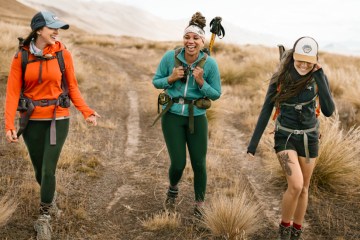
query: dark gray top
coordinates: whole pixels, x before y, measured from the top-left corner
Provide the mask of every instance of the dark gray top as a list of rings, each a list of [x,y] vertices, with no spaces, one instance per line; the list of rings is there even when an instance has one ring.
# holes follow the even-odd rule
[[[322,69],[320,69],[312,74],[314,80],[296,96],[292,97],[285,102],[291,104],[298,103],[302,103],[310,101],[310,103],[302,107],[301,111],[296,110],[293,106],[286,106],[282,105],[280,108],[280,113],[277,118],[282,127],[283,126],[291,129],[302,130],[309,129],[315,127],[317,123],[316,113],[315,115],[316,107],[316,101],[311,101],[318,93],[321,110],[322,113],[327,117],[331,116],[335,109],[335,105],[330,90],[328,80]],[[255,154],[258,144],[267,125],[274,107],[274,103],[271,99],[276,95],[277,89],[277,83],[275,82],[269,85],[263,106],[260,113],[254,132],[249,143],[247,153]],[[318,135],[317,131],[308,134],[309,142],[317,141]],[[297,73],[294,67],[290,71],[291,77],[294,79],[300,79],[301,76]],[[304,136],[300,135],[292,135],[292,137],[299,138],[299,140]]]

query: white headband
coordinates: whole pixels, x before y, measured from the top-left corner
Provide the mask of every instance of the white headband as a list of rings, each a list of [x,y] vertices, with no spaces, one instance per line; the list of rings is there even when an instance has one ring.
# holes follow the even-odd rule
[[[205,31],[199,27],[195,25],[191,25],[187,27],[184,31],[184,36],[188,33],[190,32],[199,35],[203,42],[204,44],[205,40]]]

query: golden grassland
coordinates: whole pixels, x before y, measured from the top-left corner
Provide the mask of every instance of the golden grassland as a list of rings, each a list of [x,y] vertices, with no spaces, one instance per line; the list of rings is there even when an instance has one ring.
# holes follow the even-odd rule
[[[215,153],[208,161],[208,170],[221,182],[231,183],[231,188],[221,188],[214,196],[205,210],[204,226],[210,230],[212,236],[222,236],[225,240],[245,239],[261,225],[259,215],[261,205],[252,194],[247,187],[235,182],[226,169],[219,165],[217,159],[227,159],[231,150],[221,148],[224,138],[221,129],[224,116],[231,118],[234,126],[240,128],[247,139],[254,127],[263,101],[270,77],[278,63],[278,49],[250,45],[242,46],[217,43],[213,55],[217,61],[221,72],[223,88],[223,96],[208,113],[211,126],[210,130],[211,142],[210,150]],[[360,163],[359,159],[360,131],[358,125],[360,121],[360,100],[358,96],[360,91],[360,58],[320,52],[320,61],[329,79],[331,89],[336,101],[337,112],[333,117],[326,119],[321,116],[321,141],[320,154],[312,180],[311,190],[315,196],[314,202],[319,201],[327,196],[352,199],[358,202],[360,198]],[[78,46],[93,46],[101,48],[115,48],[128,49],[130,58],[133,51],[150,50],[159,60],[163,52],[181,43],[167,42],[155,42],[125,37],[81,35],[66,33],[67,47],[71,49],[74,56],[78,80],[82,87],[84,97],[87,98],[87,91],[101,91],[105,99],[112,91],[105,87],[112,84],[113,79],[101,84],[95,81],[86,81],[91,75],[104,80],[109,71],[99,68],[95,68],[84,60]],[[24,144],[20,143],[17,147],[5,151],[15,160],[0,174],[0,225],[6,225],[15,210],[25,215],[31,213],[31,208],[37,205],[36,200],[29,197],[39,193],[34,180],[30,162],[21,159],[29,159]],[[68,183],[77,180],[79,171],[90,178],[98,178],[102,167],[101,156],[91,145],[91,137],[81,115],[73,111],[73,118],[71,134],[63,150],[59,164],[57,189],[61,195],[67,192]],[[1,74],[0,91],[5,93],[7,75],[13,54],[16,50],[16,38],[28,34],[26,26],[0,21],[0,45],[1,53],[0,58]],[[275,184],[284,180],[272,148],[272,135],[264,134],[258,152],[262,157],[268,173],[273,177]],[[177,229],[181,222],[180,216],[161,213],[152,215],[140,220],[144,228],[153,231],[164,229]],[[78,206],[69,207],[70,201],[65,198],[60,207],[65,209],[65,214],[79,220],[89,219],[84,200],[79,198]],[[329,204],[327,215],[319,210],[319,221],[325,226],[334,227],[336,209]],[[100,128],[111,130],[121,127],[116,118],[108,118],[100,121]],[[147,72],[154,72],[158,61],[154,62],[139,61],[138,64]],[[0,94],[1,131],[4,132],[3,125],[5,94]],[[113,150],[113,142],[109,141],[106,152]],[[6,146],[4,135],[0,139],[0,146]],[[154,97],[159,92],[149,85]],[[80,140],[82,144],[81,149],[74,147]],[[140,109],[144,111],[155,112],[155,105],[153,109]],[[118,76],[115,81],[121,81],[126,76]],[[191,169],[188,164],[185,172],[190,173]],[[270,122],[267,131],[271,131],[273,126]],[[108,104],[105,100],[97,106]],[[71,229],[63,229],[65,235]],[[23,201],[27,204],[18,204]]]

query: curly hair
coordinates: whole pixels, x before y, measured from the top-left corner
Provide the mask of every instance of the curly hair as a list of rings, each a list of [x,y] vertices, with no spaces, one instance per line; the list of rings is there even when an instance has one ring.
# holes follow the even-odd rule
[[[196,12],[192,17],[190,21],[189,20],[189,25],[187,26],[194,25],[199,27],[203,30],[206,25],[206,20],[204,16],[199,12]]]

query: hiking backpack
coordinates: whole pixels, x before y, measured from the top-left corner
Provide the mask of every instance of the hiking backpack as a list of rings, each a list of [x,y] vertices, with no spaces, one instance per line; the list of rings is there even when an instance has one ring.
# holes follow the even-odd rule
[[[44,61],[51,60],[55,58],[58,60],[59,67],[62,75],[61,87],[63,91],[62,95],[66,95],[67,96],[69,95],[68,90],[68,88],[65,73],[65,64],[62,51],[56,52],[56,56],[53,56],[49,58],[41,57],[37,57],[36,59],[29,61],[28,58],[28,53],[29,52],[24,49],[23,48],[24,44],[23,46],[24,39],[20,37],[18,38],[19,42],[19,49],[16,54],[15,57],[17,58],[19,53],[21,52],[21,58],[22,80],[22,84],[21,97],[24,98],[23,93],[25,85],[25,80],[24,80],[27,64],[38,61]]]
[[[16,59],[21,52],[22,85],[21,91],[17,110],[20,112],[20,127],[17,133],[18,138],[22,134],[26,127],[35,106],[43,106],[42,102],[46,101],[48,105],[52,105],[59,106],[66,108],[70,107],[70,99],[69,94],[68,87],[65,74],[65,64],[63,56],[63,51],[56,52],[56,56],[46,57],[37,57],[36,59],[29,61],[28,57],[29,57],[28,51],[23,48],[23,38],[18,38],[19,42],[19,49],[15,55]],[[48,100],[44,99],[35,101],[27,98],[24,96],[25,80],[25,74],[26,68],[28,63],[39,61],[46,61],[54,59],[55,57],[58,62],[61,73],[61,87],[63,91],[57,99],[53,100]],[[53,134],[51,134],[51,138],[50,142],[52,146],[56,144],[56,137],[53,137]],[[55,124],[55,109],[54,114],[52,121],[52,129]],[[40,66],[40,75],[42,70],[41,64]]]

